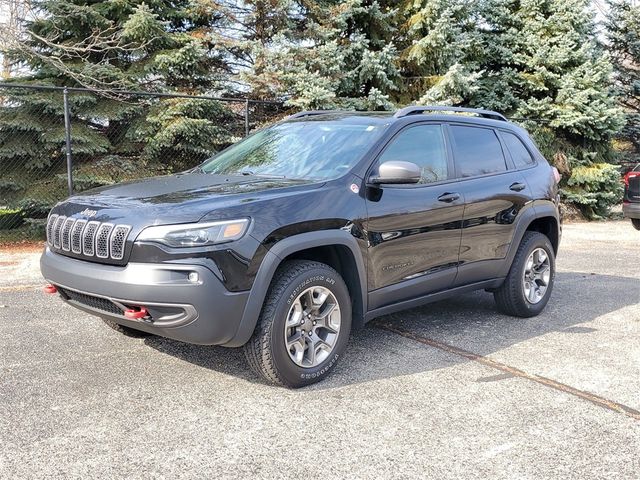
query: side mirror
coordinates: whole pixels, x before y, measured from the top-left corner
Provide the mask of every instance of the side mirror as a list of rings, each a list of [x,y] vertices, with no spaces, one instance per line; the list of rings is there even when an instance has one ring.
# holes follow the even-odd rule
[[[421,178],[421,170],[419,166],[413,163],[404,161],[388,161],[381,164],[378,168],[378,174],[371,177],[370,179],[370,183],[377,184],[411,184],[418,183]]]

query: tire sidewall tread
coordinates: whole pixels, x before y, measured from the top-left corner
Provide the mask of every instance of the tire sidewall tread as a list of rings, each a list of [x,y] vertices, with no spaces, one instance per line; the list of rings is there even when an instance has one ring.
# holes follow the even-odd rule
[[[538,315],[546,306],[551,296],[555,279],[555,253],[550,241],[546,235],[533,231],[526,231],[515,255],[509,272],[503,284],[494,293],[494,297],[499,310],[509,315],[526,318]],[[522,278],[525,264],[529,256],[536,248],[544,248],[548,255],[551,269],[551,277],[544,298],[536,304],[529,303],[525,298]]]
[[[333,368],[345,350],[351,326],[351,302],[346,284],[334,269],[320,262],[301,260],[295,260],[284,263],[277,271],[268,290],[254,334],[244,348],[246,357],[250,367],[268,381],[279,385],[296,388],[314,383],[324,378]],[[329,358],[314,368],[305,368],[297,366],[290,358],[284,343],[284,325],[291,303],[304,289],[318,285],[323,286],[330,289],[337,299],[341,313],[340,334]]]

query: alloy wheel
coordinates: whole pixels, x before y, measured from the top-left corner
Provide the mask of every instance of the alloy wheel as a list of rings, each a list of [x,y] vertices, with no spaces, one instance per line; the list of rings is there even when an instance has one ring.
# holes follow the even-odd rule
[[[549,256],[543,248],[536,248],[529,256],[525,264],[523,279],[524,296],[529,304],[537,304],[544,298],[549,286],[551,275],[551,266]]]
[[[295,300],[289,310],[285,325],[284,338],[287,351],[292,361],[297,365],[304,368],[312,368],[320,364],[328,358],[335,346],[340,332],[341,316],[339,305],[335,295],[327,288],[320,286],[313,286],[303,291]]]

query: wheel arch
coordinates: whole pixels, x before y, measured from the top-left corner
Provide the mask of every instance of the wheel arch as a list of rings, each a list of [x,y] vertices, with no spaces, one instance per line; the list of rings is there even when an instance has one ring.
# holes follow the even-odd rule
[[[302,259],[319,261],[332,267],[342,276],[348,288],[352,301],[353,327],[361,326],[364,322],[364,314],[367,310],[366,279],[366,270],[358,242],[350,233],[342,230],[324,230],[295,235],[282,240],[277,243],[268,251],[259,268],[239,325],[235,335],[225,346],[232,347],[240,346],[248,341],[254,330],[269,287],[277,269],[284,262],[291,259]]]
[[[525,231],[535,231],[546,235],[549,239],[553,247],[555,255],[558,253],[559,241],[559,225],[557,219],[552,216],[546,216],[542,217],[537,217],[530,222]]]
[[[518,223],[506,259],[501,275],[506,277],[510,269],[519,246],[524,236],[527,231],[536,231],[545,234],[549,239],[553,247],[555,255],[557,254],[561,237],[561,228],[557,206],[551,202],[536,205],[532,208],[527,209]]]

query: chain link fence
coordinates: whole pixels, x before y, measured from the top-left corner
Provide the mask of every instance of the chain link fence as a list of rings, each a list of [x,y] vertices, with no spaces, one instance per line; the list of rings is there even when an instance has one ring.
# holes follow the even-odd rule
[[[46,217],[51,207],[71,194],[93,188],[146,177],[173,173],[193,168],[214,153],[237,141],[255,129],[284,117],[288,113],[280,102],[248,99],[176,94],[155,94],[143,92],[108,91],[35,85],[10,84],[0,84],[0,245],[28,239],[43,238]]]

